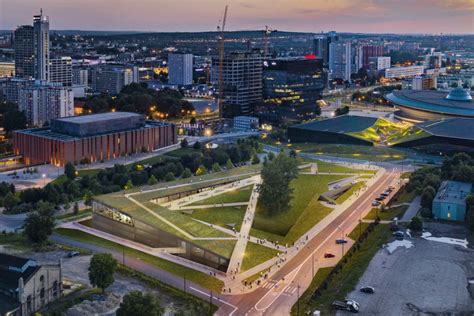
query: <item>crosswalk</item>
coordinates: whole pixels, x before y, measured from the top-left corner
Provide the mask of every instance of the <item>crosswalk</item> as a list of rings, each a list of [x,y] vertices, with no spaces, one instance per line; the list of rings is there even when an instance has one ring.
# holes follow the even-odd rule
[[[269,289],[273,288],[277,291],[278,287],[283,286],[283,287],[287,286],[283,292],[284,295],[286,295],[290,296],[296,293],[297,289],[297,286],[291,286],[293,285],[288,286],[285,284],[279,284],[276,288],[275,286],[278,282],[274,280],[268,280],[264,285],[263,283],[262,288]]]

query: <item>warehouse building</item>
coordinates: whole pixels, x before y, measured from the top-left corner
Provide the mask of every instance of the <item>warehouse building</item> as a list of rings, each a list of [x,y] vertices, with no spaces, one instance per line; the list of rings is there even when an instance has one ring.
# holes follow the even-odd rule
[[[14,131],[13,136],[14,151],[16,155],[23,155],[23,162],[27,165],[31,165],[47,163],[63,166],[68,162],[77,164],[84,160],[95,162],[146,151],[151,151],[177,143],[176,125],[157,121],[146,121],[142,115],[128,112],[112,112],[99,114],[63,118],[52,120],[50,127]]]
[[[472,188],[472,184],[468,183],[453,181],[444,181],[441,185],[433,201],[432,207],[433,215],[438,219],[456,221],[464,221],[466,213],[466,198],[471,192]]]

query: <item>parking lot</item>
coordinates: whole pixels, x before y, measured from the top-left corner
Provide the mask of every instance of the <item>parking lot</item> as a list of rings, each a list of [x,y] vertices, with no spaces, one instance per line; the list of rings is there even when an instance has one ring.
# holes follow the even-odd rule
[[[410,248],[398,248],[391,256],[384,248],[375,255],[356,288],[348,297],[360,302],[360,314],[365,315],[426,315],[443,314],[472,315],[474,311],[474,269],[474,250],[454,245],[417,238],[409,238],[415,246]],[[464,239],[466,235],[464,227],[458,225],[432,224],[426,226],[433,236],[460,238]],[[376,294],[364,294],[358,290],[364,286],[373,286]],[[341,315],[348,314],[345,312],[337,312]]]

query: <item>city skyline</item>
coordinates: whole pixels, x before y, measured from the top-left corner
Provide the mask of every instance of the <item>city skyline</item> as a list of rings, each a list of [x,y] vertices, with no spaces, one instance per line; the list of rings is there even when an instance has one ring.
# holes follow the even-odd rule
[[[31,23],[31,15],[37,14],[42,6],[45,15],[54,17],[51,22],[51,29],[58,30],[146,31],[162,32],[185,31],[214,31],[217,25],[225,4],[229,4],[229,14],[226,30],[244,30],[261,29],[265,24],[281,30],[315,32],[334,30],[342,32],[389,33],[474,33],[474,2],[469,0],[456,0],[444,1],[422,0],[414,2],[405,0],[400,1],[388,0],[360,0],[356,3],[347,0],[323,1],[308,1],[274,0],[270,10],[264,1],[241,0],[224,2],[216,0],[204,0],[197,3],[191,0],[171,2],[160,0],[138,0],[133,2],[122,0],[111,0],[94,1],[90,0],[82,1],[73,0],[66,3],[59,0],[45,0],[40,4],[32,0],[17,1],[11,0],[3,0],[0,4],[0,29],[14,29],[19,25]]]

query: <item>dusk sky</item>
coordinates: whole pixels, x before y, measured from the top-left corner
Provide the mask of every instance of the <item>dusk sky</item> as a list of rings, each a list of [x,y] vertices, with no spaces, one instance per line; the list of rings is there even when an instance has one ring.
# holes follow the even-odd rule
[[[365,32],[380,33],[385,32],[408,33],[474,33],[474,0],[232,0],[226,1],[214,0],[55,0],[0,0],[0,29],[13,29],[18,25],[31,23],[33,14],[38,13],[41,5],[45,14],[50,16],[51,29],[110,30],[154,31],[200,31],[215,30],[219,19],[222,14],[225,4],[229,5],[227,30],[239,30],[262,29],[266,25],[282,30],[315,32],[334,30],[342,32]]]

